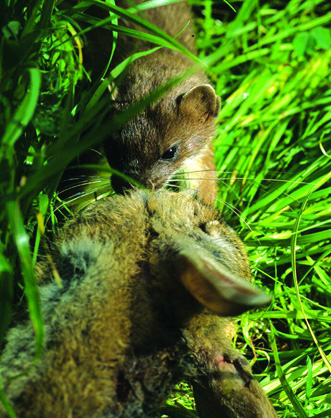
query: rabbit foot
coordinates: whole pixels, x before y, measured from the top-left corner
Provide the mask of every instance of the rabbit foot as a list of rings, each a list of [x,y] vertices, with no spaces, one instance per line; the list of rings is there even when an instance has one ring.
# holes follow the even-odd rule
[[[214,354],[213,359],[209,364],[209,369],[201,379],[193,384],[198,413],[200,418],[274,418],[278,416],[266,396],[263,390],[254,378],[247,359],[234,350],[227,353],[220,353]]]
[[[249,364],[249,363],[245,357],[240,355],[236,358],[232,358],[227,354],[221,355],[223,354],[218,354],[215,359],[215,361],[221,373],[234,373],[237,377],[241,379],[245,386],[249,385],[250,381],[254,378],[253,377]]]

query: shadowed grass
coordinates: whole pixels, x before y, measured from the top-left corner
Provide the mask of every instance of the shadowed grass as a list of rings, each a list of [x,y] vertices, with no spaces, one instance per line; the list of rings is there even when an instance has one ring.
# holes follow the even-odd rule
[[[0,337],[2,341],[11,318],[12,304],[19,310],[25,309],[21,301],[23,288],[29,312],[36,334],[36,359],[41,355],[43,343],[43,326],[35,277],[33,271],[44,227],[43,217],[49,216],[48,230],[57,226],[57,215],[54,211],[57,199],[56,190],[66,167],[82,151],[102,141],[105,135],[130,119],[148,104],[157,99],[171,86],[180,80],[173,80],[105,124],[101,123],[109,105],[109,94],[97,90],[100,80],[96,80],[90,88],[83,89],[77,87],[87,75],[82,65],[82,42],[76,33],[83,32],[73,17],[76,13],[75,4],[66,4],[66,9],[61,9],[61,1],[56,8],[53,1],[40,2],[31,0],[23,5],[19,2],[6,2],[2,7],[1,21],[2,25],[0,99],[1,141],[0,156],[1,226],[0,287],[2,291],[0,296],[1,318]],[[123,14],[154,34],[138,33],[135,37],[150,40],[158,45],[165,44],[190,55],[178,42],[143,20],[108,4],[105,5],[119,15]],[[111,76],[115,82],[125,68],[125,62]],[[61,215],[71,215],[65,204]],[[96,2],[84,2],[86,7]],[[32,255],[31,244],[34,248]]]

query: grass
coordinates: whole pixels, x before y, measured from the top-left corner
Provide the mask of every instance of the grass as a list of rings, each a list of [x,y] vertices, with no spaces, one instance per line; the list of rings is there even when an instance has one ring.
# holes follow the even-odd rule
[[[259,8],[252,2],[245,2],[234,20],[227,26],[218,25],[218,34],[214,33],[214,39],[223,38],[223,49],[232,52],[225,55],[221,63],[213,66],[210,71],[219,93],[225,100],[220,116],[220,127],[216,143],[216,155],[220,181],[220,207],[226,218],[241,223],[241,234],[248,249],[255,280],[273,289],[274,301],[265,313],[248,313],[240,318],[242,332],[237,341],[246,353],[250,351],[262,384],[281,417],[331,416],[330,379],[331,346],[330,341],[330,299],[331,233],[331,207],[330,180],[331,156],[327,153],[331,144],[331,80],[329,70],[331,55],[330,29],[326,29],[331,19],[331,9],[327,2],[290,1],[284,9],[278,9],[276,4],[261,4]],[[219,48],[208,46],[209,57],[219,53]]]
[[[274,295],[272,305],[263,311],[244,314],[238,321],[236,344],[254,364],[253,369],[281,417],[331,417],[331,340],[330,336],[331,322],[331,78],[331,37],[330,33],[331,7],[328,0],[254,1],[231,1],[236,13],[225,3],[195,0],[197,39],[200,60],[208,66],[207,72],[222,101],[215,146],[220,191],[218,206],[229,223],[240,233],[249,253],[254,281],[271,289]],[[105,82],[89,76],[84,67],[84,44],[91,28],[98,25],[124,32],[117,24],[116,16],[133,19],[148,31],[147,35],[134,30],[130,36],[149,38],[158,46],[174,48],[188,54],[178,43],[130,12],[118,10],[112,2],[87,1],[76,3],[31,0],[24,2],[6,0],[1,6],[0,17],[2,29],[0,71],[0,190],[2,198],[0,204],[1,241],[0,248],[0,341],[4,337],[10,321],[26,304],[36,332],[36,356],[40,356],[43,339],[43,329],[33,268],[43,235],[51,236],[59,221],[71,216],[70,202],[62,200],[58,192],[60,180],[65,170],[81,151],[97,146],[109,132],[132,117],[148,102],[160,96],[161,90],[113,120],[103,121],[107,106],[107,85],[121,76],[127,62],[116,68]],[[168,417],[195,415],[183,408],[191,408],[190,390],[181,385],[168,402],[177,407],[164,410]],[[106,20],[100,21],[89,13],[88,6],[92,4],[113,12]],[[108,183],[95,178],[103,193],[109,193]]]

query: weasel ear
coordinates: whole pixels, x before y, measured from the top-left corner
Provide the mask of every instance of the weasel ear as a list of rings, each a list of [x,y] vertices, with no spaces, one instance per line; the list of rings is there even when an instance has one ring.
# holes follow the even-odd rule
[[[229,271],[220,263],[218,263],[200,250],[194,249],[191,247],[179,252],[177,262],[177,266],[181,282],[188,292],[204,306],[216,313],[223,316],[231,316],[238,315],[250,309],[262,306],[270,303],[271,299],[270,295],[259,289],[254,287],[247,281],[241,279]]]
[[[211,85],[207,84],[203,84],[192,88],[184,94],[181,98],[179,106],[181,111],[184,113],[187,113],[199,117],[205,116],[207,118],[211,117],[209,116],[215,117],[218,115],[220,108],[220,98],[216,95],[215,91]]]

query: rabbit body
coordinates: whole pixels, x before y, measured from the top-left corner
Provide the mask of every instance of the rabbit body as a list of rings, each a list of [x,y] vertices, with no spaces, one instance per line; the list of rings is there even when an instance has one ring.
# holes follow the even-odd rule
[[[83,213],[67,223],[60,232],[51,251],[54,264],[41,260],[37,268],[45,328],[45,346],[40,360],[34,365],[34,330],[29,320],[9,331],[7,344],[0,359],[5,392],[19,418],[86,417],[156,417],[158,408],[169,394],[173,384],[185,378],[194,384],[197,394],[198,408],[202,417],[274,417],[272,408],[262,390],[253,379],[246,360],[233,349],[225,330],[229,320],[224,316],[236,314],[269,300],[246,281],[249,277],[249,267],[242,243],[230,228],[225,225],[214,210],[187,193],[173,193],[163,190],[156,192],[135,191],[125,196],[117,196],[93,204]],[[260,411],[262,404],[263,410],[272,411],[267,415],[235,415],[242,410]],[[206,401],[208,397],[214,401],[217,415],[211,415]],[[61,278],[61,287],[53,279],[54,265]],[[6,416],[0,405],[0,417]]]

